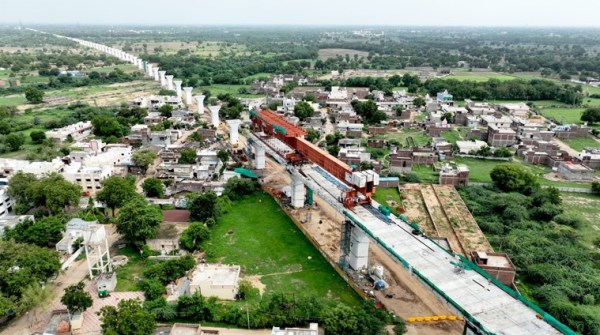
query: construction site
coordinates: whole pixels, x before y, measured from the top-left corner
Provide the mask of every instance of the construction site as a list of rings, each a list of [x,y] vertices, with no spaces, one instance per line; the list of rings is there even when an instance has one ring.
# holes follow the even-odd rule
[[[251,111],[252,127],[244,149],[251,168],[255,170],[264,189],[273,195],[296,224],[338,272],[361,296],[373,300],[375,304],[408,321],[410,334],[574,334],[572,331],[510,288],[512,281],[506,284],[502,268],[513,263],[501,261],[502,255],[494,252],[453,186],[437,185],[406,185],[400,189],[400,200],[405,213],[395,216],[390,214],[389,204],[380,204],[371,198],[379,182],[379,176],[373,171],[356,171],[303,138],[306,133],[270,111]]]

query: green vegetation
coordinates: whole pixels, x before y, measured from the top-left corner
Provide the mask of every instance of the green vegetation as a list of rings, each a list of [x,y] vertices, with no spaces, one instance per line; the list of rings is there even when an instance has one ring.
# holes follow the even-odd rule
[[[287,293],[294,292],[299,296],[303,292],[323,298],[331,302],[341,302],[350,306],[357,306],[359,301],[358,297],[331,267],[323,257],[310,243],[269,195],[259,192],[235,202],[236,209],[220,217],[216,226],[212,229],[211,240],[202,247],[208,252],[209,261],[220,260],[224,263],[241,265],[247,274],[262,276],[261,280],[266,286],[266,293]],[[257,212],[256,207],[260,206],[261,210]]]
[[[35,208],[36,214],[40,216],[63,214],[68,207],[78,204],[80,198],[81,190],[80,186],[65,180],[63,176],[57,173],[50,174],[38,180],[35,175],[18,171],[11,179],[9,184],[8,193],[16,202],[15,212],[20,213],[24,213],[31,208]]]
[[[543,116],[557,123],[562,124],[582,124],[581,117],[584,110],[583,108],[544,108],[539,111]]]
[[[584,148],[589,147],[600,147],[600,142],[597,141],[590,137],[586,136],[587,137],[580,137],[569,139],[563,139],[562,141],[568,145],[568,146],[577,151],[582,151]]]
[[[582,224],[577,228],[580,233],[580,241],[592,250],[596,248],[600,247],[600,228],[599,224],[600,220],[600,197],[597,195],[584,194],[578,193],[562,193],[561,195],[563,202],[564,214],[570,217],[581,219]]]
[[[586,231],[593,229],[592,222],[585,222],[581,219],[582,205],[587,207],[596,205],[590,196],[572,198],[561,204],[560,192],[555,189],[528,189],[524,190],[528,195],[517,193],[505,193],[481,187],[469,187],[458,190],[496,251],[508,253],[518,270],[518,284],[523,283],[531,297],[543,308],[559,320],[578,332],[584,334],[598,334],[600,330],[600,307],[597,302],[600,298],[600,265],[597,251],[590,248],[590,236],[583,237]],[[597,214],[597,205],[586,219],[593,219]],[[596,246],[599,241],[591,240]],[[581,214],[574,216],[574,210]]]
[[[374,200],[390,209],[393,214],[395,215],[399,214],[396,209],[396,208],[387,204],[387,201],[394,201],[400,205],[402,201],[400,197],[400,194],[397,188],[393,187],[394,188],[377,188],[376,192],[373,196]]]
[[[395,132],[387,132],[384,134],[378,134],[374,135],[374,139],[384,139],[388,141],[392,141],[393,140],[398,141],[399,147],[408,147],[407,139],[411,136],[416,146],[421,147],[426,145],[430,143],[431,138],[422,131],[414,130],[400,130]]]

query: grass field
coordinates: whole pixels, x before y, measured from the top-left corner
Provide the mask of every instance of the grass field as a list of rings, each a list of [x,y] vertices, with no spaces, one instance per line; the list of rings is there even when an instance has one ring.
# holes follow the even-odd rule
[[[126,73],[130,73],[136,71],[137,71],[137,67],[133,65],[129,64],[123,64],[119,65],[105,66],[87,69],[86,72],[87,73],[94,71],[98,72],[99,73],[107,73],[111,72],[116,68],[120,69],[121,70]]]
[[[480,74],[472,72],[459,72],[443,77],[446,79],[451,79],[482,82],[487,81],[490,79],[494,79],[502,81],[517,79],[517,77],[509,75],[506,75],[498,73],[491,73],[487,72]]]
[[[567,145],[573,149],[578,151],[582,151],[585,147],[600,147],[600,142],[597,141],[590,137],[576,137],[578,138],[570,139],[564,139],[561,141],[567,144]]]
[[[579,124],[583,123],[580,119],[582,114],[584,110],[583,108],[544,108],[539,111],[543,116],[555,122],[562,124]]]
[[[395,207],[387,205],[386,201],[394,201],[398,203],[402,203],[401,202],[400,194],[397,188],[394,187],[390,188],[377,188],[375,193],[373,197],[374,200],[390,209],[393,214],[397,215],[398,213],[395,208]]]
[[[261,280],[266,286],[266,293],[279,292],[312,295],[323,297],[332,302],[340,302],[355,307],[360,301],[359,297],[333,269],[268,194],[259,192],[233,204],[235,209],[219,218],[218,223],[213,229],[210,241],[204,244],[211,262],[218,261],[227,264],[240,264],[245,274],[262,276]]]
[[[271,76],[273,74],[269,73],[258,73],[253,75],[245,77],[242,79],[248,84],[249,84],[254,80],[260,78],[267,78]]]
[[[240,88],[244,88],[249,89],[250,87],[246,85],[235,85],[215,84],[215,85],[199,87],[194,88],[193,93],[198,93],[204,90],[209,90],[213,96],[217,96],[219,94],[226,94],[228,93],[240,97],[247,97],[251,98],[256,97],[264,97],[264,95],[242,94],[238,93]]]
[[[0,96],[0,105],[3,106],[16,106],[27,103],[27,101],[24,96],[23,94],[19,95]]]
[[[136,283],[136,278],[141,277],[141,274],[144,268],[150,264],[148,260],[141,257],[139,252],[133,248],[128,246],[128,247],[118,250],[118,255],[123,255],[128,257],[128,263],[116,269],[117,277],[117,285],[115,291],[121,292],[124,291],[138,291],[139,289]]]
[[[414,141],[417,146],[424,146],[430,142],[430,138],[421,131],[417,131],[401,130],[403,131],[388,132],[384,134],[378,134],[373,137],[377,139],[394,140],[398,140],[403,147],[407,146],[407,138],[412,137]]]
[[[563,193],[562,196],[564,209],[566,214],[583,219],[584,225],[577,230],[580,232],[580,238],[584,245],[594,248],[600,247],[600,197],[595,195],[574,193]]]
[[[452,131],[445,131],[440,134],[444,139],[450,143],[454,144],[458,141],[461,141],[466,140],[468,129],[463,127],[460,128],[451,130]]]

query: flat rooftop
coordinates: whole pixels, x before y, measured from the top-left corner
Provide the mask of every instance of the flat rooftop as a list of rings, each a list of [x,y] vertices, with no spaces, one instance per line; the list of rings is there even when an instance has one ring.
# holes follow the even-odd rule
[[[240,266],[234,265],[229,266],[229,265],[201,264],[194,270],[193,278],[191,284],[192,285],[199,285],[200,282],[210,281],[212,285],[235,285],[238,281],[240,270]]]
[[[356,206],[350,214],[366,228],[367,233],[377,237],[380,245],[394,253],[393,257],[400,263],[402,258],[411,268],[414,272],[418,272],[474,318],[489,332],[499,334],[523,335],[528,334],[562,334],[558,330],[548,323],[536,317],[536,312],[491,282],[484,276],[473,270],[468,269],[463,272],[456,272],[457,259],[430,240],[422,236],[416,236],[412,234],[413,228],[394,216],[389,216],[393,223],[387,224],[377,218],[366,209],[361,206]]]

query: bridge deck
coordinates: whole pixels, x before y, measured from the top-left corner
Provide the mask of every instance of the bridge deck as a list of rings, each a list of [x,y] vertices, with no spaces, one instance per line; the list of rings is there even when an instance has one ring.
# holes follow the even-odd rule
[[[364,227],[362,227],[371,237],[376,236],[379,240],[381,245],[391,250],[443,292],[458,305],[477,320],[490,333],[518,335],[523,334],[562,334],[558,330],[548,323],[536,317],[536,312],[494,284],[489,282],[484,276],[473,270],[467,270],[461,273],[456,272],[456,259],[433,242],[425,237],[412,234],[412,228],[396,217],[391,217],[392,224],[383,223],[365,208],[358,206],[353,209],[355,217]]]

